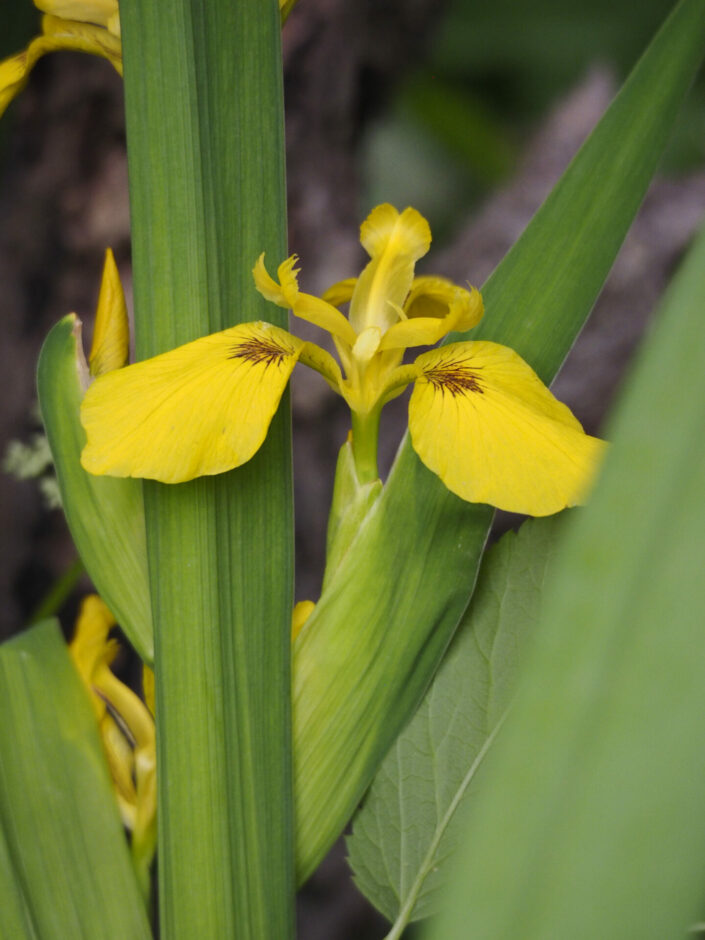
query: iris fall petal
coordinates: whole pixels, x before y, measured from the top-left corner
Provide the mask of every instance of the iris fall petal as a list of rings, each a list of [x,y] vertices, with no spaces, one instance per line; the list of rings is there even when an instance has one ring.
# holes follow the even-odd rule
[[[88,438],[81,458],[83,467],[92,473],[151,478],[169,483],[183,482],[199,476],[224,472],[248,461],[261,446],[291,373],[305,343],[271,324],[259,322],[234,327],[202,338],[154,358],[100,376],[87,390],[81,409],[81,419]]]
[[[512,349],[490,342],[456,343],[421,355],[414,364],[420,371],[409,405],[409,425],[413,446],[422,461],[443,480],[449,489],[465,500],[490,504],[502,509],[538,516],[548,515],[583,501],[605,448],[604,442],[585,434],[568,407],[557,401],[532,370]]]

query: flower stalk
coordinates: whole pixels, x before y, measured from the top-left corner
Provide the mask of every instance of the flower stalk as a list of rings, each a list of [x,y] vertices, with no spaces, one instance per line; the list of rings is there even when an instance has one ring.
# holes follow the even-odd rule
[[[377,407],[368,413],[362,414],[355,412],[351,412],[352,434],[352,446],[357,474],[360,484],[370,483],[379,478],[377,462],[378,439],[381,408]]]

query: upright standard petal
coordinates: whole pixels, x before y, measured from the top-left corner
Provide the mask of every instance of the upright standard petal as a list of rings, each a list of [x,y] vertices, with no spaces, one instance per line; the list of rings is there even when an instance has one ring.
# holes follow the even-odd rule
[[[153,358],[100,376],[88,389],[81,408],[81,420],[88,436],[81,460],[85,469],[94,474],[145,477],[172,484],[223,472],[247,462],[262,444],[285,387],[305,343],[271,324],[259,322],[245,324],[202,338]]]
[[[548,515],[584,501],[606,445],[601,441],[586,434],[568,408],[554,398],[526,362],[508,347],[488,342],[455,343],[419,356],[415,364],[419,372],[409,406],[409,425],[413,447],[427,467],[440,476],[447,487],[466,501],[486,503],[505,510],[539,516]]]
[[[357,334],[369,326],[376,326],[383,332],[399,319],[398,309],[404,304],[412,284],[415,264],[428,250],[431,242],[431,233],[427,221],[415,209],[407,208],[400,214],[392,205],[384,204],[374,208],[362,225],[360,240],[371,259],[357,280],[351,300],[349,320]]]

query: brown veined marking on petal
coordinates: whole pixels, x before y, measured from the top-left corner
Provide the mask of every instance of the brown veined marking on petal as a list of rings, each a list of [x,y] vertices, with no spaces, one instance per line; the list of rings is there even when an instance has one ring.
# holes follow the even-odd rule
[[[137,742],[133,734],[125,720],[111,701],[98,687],[92,685],[92,691],[102,700],[105,705],[107,710],[118,726],[121,732],[130,746],[135,749]]]
[[[228,359],[241,358],[255,364],[265,363],[265,370],[271,364],[279,365],[286,357],[291,355],[292,351],[281,346],[272,341],[253,337],[231,347],[231,353]]]
[[[454,397],[472,392],[484,394],[484,390],[479,380],[479,376],[465,364],[471,361],[469,357],[464,359],[448,361],[425,371],[424,375],[431,384],[444,395],[447,390]],[[475,367],[479,369],[483,367]]]

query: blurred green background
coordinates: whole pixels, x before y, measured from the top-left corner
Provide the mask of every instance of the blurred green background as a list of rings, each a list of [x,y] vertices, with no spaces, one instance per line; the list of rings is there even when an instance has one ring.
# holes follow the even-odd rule
[[[620,83],[674,5],[670,0],[644,0],[638,6],[626,0],[535,0],[530,5],[512,0],[452,0],[430,44],[428,59],[401,80],[388,109],[381,114],[363,141],[362,151],[366,206],[384,200],[403,206],[411,202],[430,219],[433,232],[442,238],[468,210],[511,173],[538,118],[583,78],[590,68],[601,65],[611,69]],[[705,152],[705,82],[701,79],[690,95],[663,166],[668,173],[683,172],[702,162]]]

